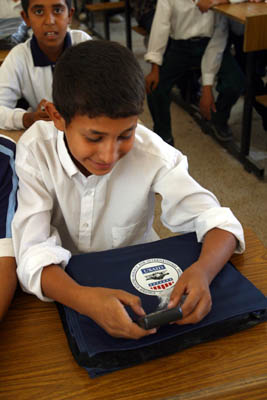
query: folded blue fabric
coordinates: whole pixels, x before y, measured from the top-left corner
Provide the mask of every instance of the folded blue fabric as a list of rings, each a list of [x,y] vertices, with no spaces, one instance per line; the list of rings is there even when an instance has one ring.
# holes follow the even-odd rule
[[[210,313],[198,324],[181,326],[175,325],[169,325],[161,327],[156,334],[148,336],[139,340],[130,340],[114,338],[109,335],[91,319],[59,304],[58,307],[71,350],[77,362],[88,370],[89,375],[93,377],[161,356],[173,353],[198,343],[218,338],[252,326],[267,319],[267,298],[229,262],[222,270],[213,281],[210,287],[213,305]],[[160,285],[170,282],[171,278],[163,275],[164,264],[155,263],[156,268],[152,267],[153,261],[166,260],[177,265],[183,271],[188,267],[198,258],[201,248],[201,244],[197,242],[195,234],[191,233],[160,240],[155,242],[100,252],[89,253],[72,257],[66,269],[67,273],[80,284],[88,286],[99,286],[125,290],[140,297],[146,313],[154,312],[159,305],[159,297],[138,290],[138,285],[134,284],[133,273],[139,265],[152,286],[156,284],[160,290]],[[152,260],[147,269],[144,260]],[[137,318],[132,311],[127,309],[133,319]]]

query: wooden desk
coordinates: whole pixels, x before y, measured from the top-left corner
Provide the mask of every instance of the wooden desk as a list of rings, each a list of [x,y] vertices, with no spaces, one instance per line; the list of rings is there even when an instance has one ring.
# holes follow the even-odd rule
[[[90,379],[85,370],[77,365],[72,356],[54,303],[43,303],[33,296],[18,291],[7,317],[0,327],[0,400],[65,400],[123,400],[127,399],[134,400],[197,400],[238,400],[243,399],[266,400],[267,378],[267,323],[263,323],[251,329],[211,342],[195,346],[178,353],[106,375],[100,378]],[[247,250],[244,255],[234,255],[233,261],[240,271],[246,275],[257,287],[267,294],[267,252],[254,233],[246,230]]]
[[[9,51],[10,50],[1,50],[0,48],[0,65],[1,65],[7,55]]]
[[[236,149],[231,143],[228,150],[232,151],[243,164],[248,171],[253,171],[258,177],[263,178],[264,176],[264,169],[258,166],[257,163],[250,159],[249,155],[251,135],[253,87],[252,76],[254,69],[254,63],[255,51],[267,49],[267,3],[256,3],[244,2],[246,3],[232,4],[225,4],[213,7],[213,9],[217,12],[221,13],[230,18],[244,25],[244,43],[243,48],[244,52],[247,52],[246,81],[246,91],[244,103],[241,139],[240,149]]]

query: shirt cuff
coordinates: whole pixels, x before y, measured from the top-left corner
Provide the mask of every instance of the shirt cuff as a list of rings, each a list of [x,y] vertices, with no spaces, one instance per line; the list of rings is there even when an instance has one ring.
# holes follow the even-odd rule
[[[14,124],[14,128],[18,130],[22,129],[26,129],[25,128],[23,124],[23,116],[26,112],[26,111],[21,109],[17,109],[14,111],[13,120]]]
[[[144,57],[145,61],[147,61],[151,63],[154,63],[160,66],[162,65],[163,58],[160,54],[153,52],[150,52],[146,53]]]
[[[4,239],[0,239],[0,257],[14,257],[14,252],[13,248],[12,239],[10,238],[2,238]]]
[[[41,285],[41,277],[43,269],[47,266],[52,264],[59,265],[63,268],[65,268],[71,257],[71,253],[67,250],[59,246],[52,247],[42,246],[36,246],[28,251],[25,256],[25,257],[21,263],[18,263],[17,273],[22,289],[26,292],[36,295],[40,300],[45,301],[53,301],[53,300],[43,295]]]
[[[202,85],[205,86],[213,86],[215,78],[215,75],[213,74],[203,74],[202,77]]]
[[[245,249],[245,245],[244,234],[243,229],[240,223],[229,208],[223,207],[216,207],[206,211],[200,215],[197,219],[196,224],[196,232],[198,241],[202,242],[206,233],[210,230],[214,228],[218,228],[229,232],[233,234],[236,238],[238,242],[237,247],[234,253],[243,253]]]

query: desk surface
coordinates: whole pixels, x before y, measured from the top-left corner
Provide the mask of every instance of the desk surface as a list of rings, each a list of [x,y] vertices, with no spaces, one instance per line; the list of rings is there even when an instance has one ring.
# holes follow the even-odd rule
[[[244,42],[244,52],[256,51],[260,50],[267,49],[267,3],[264,2],[258,3],[243,2],[245,3],[233,4],[224,4],[214,7],[213,9],[218,12],[245,25]]]
[[[266,400],[267,376],[267,322],[245,331],[211,342],[195,346],[178,353],[106,375],[100,378],[90,379],[85,370],[77,365],[72,356],[54,303],[44,303],[32,296],[18,291],[7,317],[0,326],[0,400],[34,400],[67,400],[122,400],[126,399],[143,400],[193,400],[197,399],[208,400],[233,400],[241,399]],[[234,255],[233,261],[240,271],[248,277],[258,288],[267,294],[267,251],[252,231],[246,231],[247,249],[244,255]]]

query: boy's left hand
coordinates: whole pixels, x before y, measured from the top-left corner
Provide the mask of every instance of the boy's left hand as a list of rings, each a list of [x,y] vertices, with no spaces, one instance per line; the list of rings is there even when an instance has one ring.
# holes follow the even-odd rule
[[[186,298],[181,308],[182,308],[183,318],[175,323],[180,324],[193,324],[202,320],[209,312],[211,310],[212,302],[209,286],[209,282],[207,276],[200,267],[198,262],[196,262],[185,270],[179,279],[174,288],[170,297],[168,308],[176,308],[181,300],[182,295],[186,294]]]
[[[203,86],[202,89],[202,93],[199,105],[201,114],[206,120],[210,120],[211,118],[211,111],[216,112],[216,108],[212,91],[212,87],[210,86]]]

